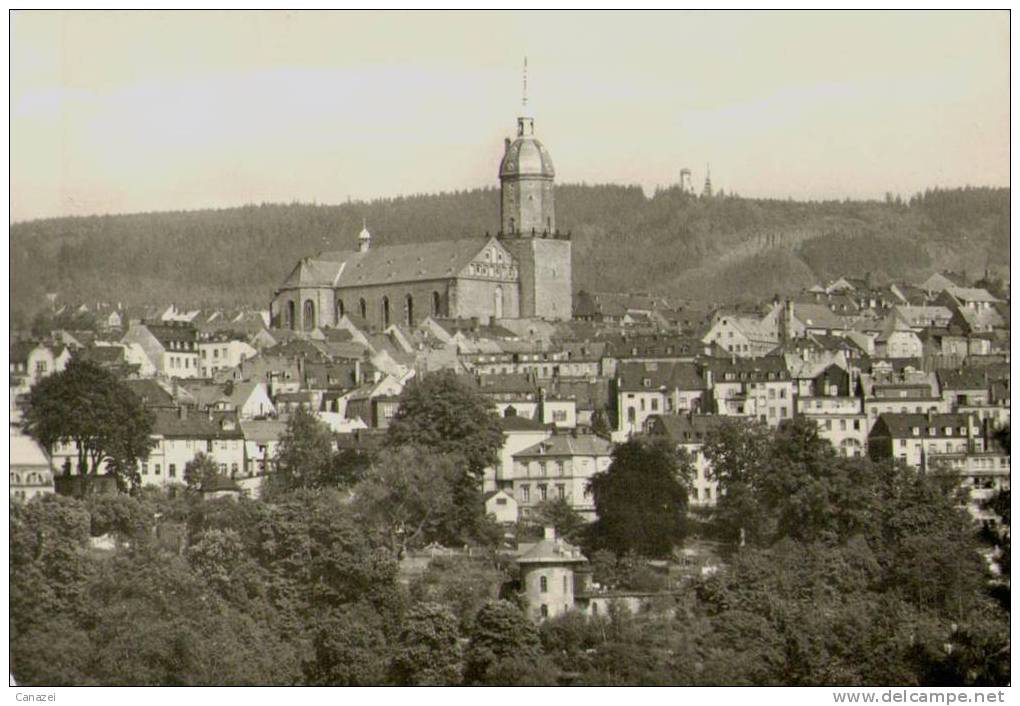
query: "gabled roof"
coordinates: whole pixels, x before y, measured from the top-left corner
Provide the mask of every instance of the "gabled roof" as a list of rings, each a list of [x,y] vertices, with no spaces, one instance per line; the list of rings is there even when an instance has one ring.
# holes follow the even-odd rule
[[[142,402],[145,407],[171,407],[175,405],[174,397],[153,379],[128,379],[122,381]]]
[[[700,373],[698,366],[691,362],[622,362],[619,367],[619,389],[632,391],[645,390],[656,390],[662,388],[688,390],[706,390],[707,386]]]
[[[554,434],[553,436],[513,454],[513,458],[524,457],[556,457],[579,456],[610,456],[612,449],[612,444],[601,437],[591,434],[579,434],[575,436],[571,434]]]
[[[241,439],[243,436],[235,414],[231,413],[214,413],[210,415],[199,412],[188,413],[182,418],[178,412],[165,412],[156,410],[155,415],[155,421],[153,433],[169,438],[200,439]],[[231,424],[234,428],[225,428]]]
[[[945,369],[937,371],[939,386],[941,390],[966,390],[988,389],[989,385],[988,371],[981,367],[968,367],[959,369]]]
[[[547,564],[570,563],[588,563],[586,559],[579,548],[560,538],[544,539],[531,545],[521,545],[522,553],[517,557],[518,564]]]
[[[279,441],[286,431],[287,423],[283,421],[275,420],[247,420],[239,422],[244,437],[247,441],[258,442],[272,442]]]
[[[371,247],[368,251],[337,251],[323,252],[314,258],[307,258],[299,263],[284,284],[283,288],[306,286],[340,287],[345,286],[366,286],[379,284],[448,279],[455,277],[494,239],[471,238],[467,239]]]
[[[793,316],[808,327],[821,328],[832,330],[838,330],[847,328],[846,320],[832,312],[827,306],[821,304],[803,303],[794,304]]]
[[[946,291],[959,300],[963,302],[989,302],[991,303],[1001,301],[985,289],[981,288],[954,286],[946,287]]]
[[[878,424],[884,424],[885,428],[893,438],[913,437],[913,429],[917,428],[919,433],[917,438],[957,438],[966,436],[966,429],[970,415],[953,413],[947,414],[931,414],[895,413],[879,415],[879,420],[872,432],[875,436],[882,435]],[[929,432],[929,428],[933,428],[935,432],[932,436]],[[964,434],[960,434],[960,428],[965,428]],[[950,428],[950,434],[945,433],[946,428]]]
[[[674,443],[696,443],[703,442],[707,433],[726,423],[729,418],[724,416],[716,415],[697,415],[687,414],[679,415],[667,414],[649,415],[646,422],[654,435],[660,435],[664,436]]]

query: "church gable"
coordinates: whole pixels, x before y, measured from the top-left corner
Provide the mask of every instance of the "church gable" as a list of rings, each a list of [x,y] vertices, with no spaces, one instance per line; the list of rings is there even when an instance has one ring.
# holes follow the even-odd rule
[[[466,266],[459,272],[459,276],[464,277],[490,279],[505,281],[516,281],[520,278],[517,263],[510,252],[497,240],[492,238],[480,249]]]

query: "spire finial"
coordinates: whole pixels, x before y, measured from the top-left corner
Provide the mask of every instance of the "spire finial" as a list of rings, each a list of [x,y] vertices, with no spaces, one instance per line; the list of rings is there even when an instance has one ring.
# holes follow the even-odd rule
[[[523,69],[523,84],[522,101],[522,105],[525,109],[527,106],[527,70],[528,66],[526,54],[524,58]]]

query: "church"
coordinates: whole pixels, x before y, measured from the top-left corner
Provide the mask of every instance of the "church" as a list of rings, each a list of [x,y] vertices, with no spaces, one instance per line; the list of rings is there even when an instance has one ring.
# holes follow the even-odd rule
[[[557,229],[554,204],[554,168],[549,152],[535,136],[533,117],[518,117],[516,140],[506,139],[499,170],[501,189],[501,224],[496,236],[404,245],[374,246],[367,227],[358,236],[356,249],[320,253],[300,260],[274,295],[270,308],[273,326],[305,331],[336,325],[344,315],[363,318],[371,328],[384,329],[394,324],[414,326],[427,316],[448,318],[511,319],[515,318],[570,319],[572,313],[571,238]]]

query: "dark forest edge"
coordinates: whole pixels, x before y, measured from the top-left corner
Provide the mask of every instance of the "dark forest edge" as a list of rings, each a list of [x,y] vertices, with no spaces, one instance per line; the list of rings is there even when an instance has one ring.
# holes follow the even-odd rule
[[[890,194],[884,201],[816,201],[750,199],[721,193],[711,198],[696,197],[674,188],[660,189],[648,199],[638,186],[568,184],[556,186],[558,220],[574,239],[574,288],[632,292],[639,281],[642,290],[701,301],[721,301],[791,292],[834,276],[871,274],[876,281],[946,269],[968,272],[976,278],[990,267],[995,275],[1008,274],[1009,230],[1009,188],[932,189],[905,200]],[[100,301],[129,304],[173,302],[191,305],[264,305],[292,263],[314,252],[351,248],[365,218],[380,245],[483,236],[498,227],[499,191],[491,188],[458,192],[390,198],[336,205],[268,204],[211,210],[59,218],[12,224],[10,234],[12,311],[27,318],[43,305],[45,292],[58,292],[64,302]]]

